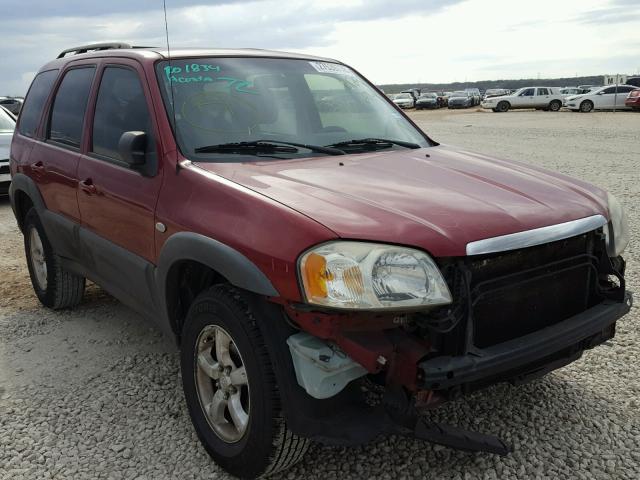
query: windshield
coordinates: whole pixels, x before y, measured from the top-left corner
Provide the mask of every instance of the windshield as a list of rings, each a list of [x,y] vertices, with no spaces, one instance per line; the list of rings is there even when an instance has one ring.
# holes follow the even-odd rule
[[[411,94],[405,93],[401,93],[403,94],[398,94],[396,97],[396,99],[411,99],[413,98]]]
[[[387,102],[386,98],[349,68],[339,64],[292,59],[212,57],[214,58],[182,59],[159,62],[156,70],[169,116],[173,121],[172,100],[175,105],[175,133],[182,153],[189,158],[211,161],[255,161],[256,157],[226,152],[211,152],[201,147],[244,142],[291,142],[319,146],[326,146],[355,139],[379,138],[411,143],[424,147],[429,146],[428,140]],[[278,152],[278,158],[297,158],[324,154],[295,148],[285,153]],[[392,149],[403,149],[398,145],[393,143]],[[410,98],[408,93],[400,96]]]
[[[463,91],[456,91],[451,94],[452,97],[466,97],[468,96],[467,92]]]
[[[433,98],[437,97],[437,95],[433,93],[425,93],[420,95],[420,98]]]
[[[0,132],[10,132],[14,131],[15,123],[13,119],[4,109],[0,108]]]

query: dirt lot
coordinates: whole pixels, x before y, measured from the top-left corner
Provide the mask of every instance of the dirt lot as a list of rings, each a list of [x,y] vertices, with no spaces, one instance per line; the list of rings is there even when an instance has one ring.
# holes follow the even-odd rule
[[[169,479],[226,478],[202,450],[191,427],[182,398],[175,347],[142,319],[94,286],[89,287],[84,304],[74,311],[54,313],[41,308],[33,295],[26,268],[21,239],[7,200],[0,201],[0,478]],[[449,405],[434,414],[442,420],[499,435],[516,448],[514,453],[505,459],[483,454],[466,454],[399,437],[384,438],[373,444],[349,450],[316,446],[311,449],[305,460],[282,478],[332,479],[363,478],[379,479],[572,478],[638,479],[640,474],[640,322],[637,306],[618,326],[617,336],[606,345],[588,352],[579,362],[523,387],[498,386]],[[640,240],[637,227],[640,223],[640,114],[627,113],[511,112],[499,115],[487,111],[439,111],[410,112],[419,125],[438,141],[481,152],[538,164],[599,184],[618,196],[629,211],[633,234],[628,253],[628,288],[639,292]]]

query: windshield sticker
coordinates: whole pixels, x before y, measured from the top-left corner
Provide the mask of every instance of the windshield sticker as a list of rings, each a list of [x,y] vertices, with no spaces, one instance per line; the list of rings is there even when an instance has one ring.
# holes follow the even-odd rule
[[[220,67],[212,65],[194,63],[185,65],[184,68],[176,66],[167,66],[163,68],[167,79],[171,83],[180,84],[208,82],[212,83],[218,81],[227,82],[230,88],[239,93],[251,94],[258,95],[259,93],[253,89],[254,87],[252,83],[248,81],[236,78],[224,76],[216,77],[209,75],[202,75],[201,72],[220,72]]]
[[[354,74],[352,70],[345,66],[340,64],[324,62],[308,62],[316,71],[323,73],[329,73],[336,74],[353,76]]]
[[[200,64],[194,63],[192,64],[187,64],[183,67],[175,66],[168,66],[164,67],[165,74],[169,80],[173,80],[169,77],[172,75],[179,75],[185,73],[203,73],[214,72],[219,73],[221,69],[216,65]]]

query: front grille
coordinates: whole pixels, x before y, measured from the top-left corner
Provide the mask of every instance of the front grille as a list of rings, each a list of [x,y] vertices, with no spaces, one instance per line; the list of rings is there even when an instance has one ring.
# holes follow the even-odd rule
[[[587,309],[595,303],[594,294],[596,289],[598,258],[593,254],[594,234],[591,233],[544,245],[474,258],[467,265],[468,271],[470,314],[473,344],[477,347],[484,348],[525,335],[560,322]]]

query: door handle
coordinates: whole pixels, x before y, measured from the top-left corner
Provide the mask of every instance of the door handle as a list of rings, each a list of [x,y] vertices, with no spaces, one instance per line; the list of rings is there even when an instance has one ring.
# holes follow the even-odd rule
[[[91,178],[86,179],[79,182],[80,189],[89,195],[92,195],[97,193],[97,189],[93,182]]]

